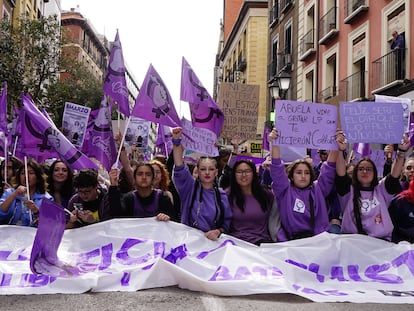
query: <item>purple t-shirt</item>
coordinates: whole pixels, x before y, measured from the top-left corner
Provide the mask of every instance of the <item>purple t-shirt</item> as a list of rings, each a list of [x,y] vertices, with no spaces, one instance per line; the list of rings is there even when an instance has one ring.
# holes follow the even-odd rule
[[[263,211],[258,201],[254,197],[253,195],[245,195],[245,207],[244,212],[234,204],[231,204],[233,215],[230,234],[240,239],[251,243],[255,243],[259,241],[272,241],[269,232],[269,223],[270,205],[267,211]]]

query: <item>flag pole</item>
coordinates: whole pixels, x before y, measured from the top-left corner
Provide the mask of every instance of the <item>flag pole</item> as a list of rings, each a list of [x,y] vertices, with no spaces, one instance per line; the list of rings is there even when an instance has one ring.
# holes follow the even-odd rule
[[[7,174],[8,170],[7,168],[8,162],[8,158],[7,160],[8,156],[7,143],[7,138],[5,135],[4,144],[4,150],[5,154],[4,159],[4,182],[6,185],[8,181],[7,180]]]
[[[24,156],[24,160],[25,176],[26,187],[27,197],[29,201],[30,199],[29,180],[28,171],[27,156]],[[30,210],[29,209],[30,224],[31,224],[33,220],[32,218],[32,214]]]
[[[119,149],[118,151],[116,160],[112,167],[113,168],[117,168],[118,166],[119,161],[120,157],[120,154],[122,150],[122,147],[124,143],[127,130],[128,129],[131,117],[128,117],[125,126],[124,130],[120,144]]]

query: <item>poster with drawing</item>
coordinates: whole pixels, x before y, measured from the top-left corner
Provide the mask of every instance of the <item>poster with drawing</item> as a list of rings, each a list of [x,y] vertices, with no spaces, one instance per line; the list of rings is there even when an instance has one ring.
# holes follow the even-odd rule
[[[66,102],[62,121],[62,132],[68,139],[72,144],[78,148],[82,146],[84,139],[87,127],[90,112],[92,108],[83,106],[68,102]]]
[[[141,150],[146,151],[148,147],[148,138],[150,126],[150,121],[146,120],[136,117],[131,117],[129,125],[126,130],[125,139],[125,144],[129,146],[134,145]]]

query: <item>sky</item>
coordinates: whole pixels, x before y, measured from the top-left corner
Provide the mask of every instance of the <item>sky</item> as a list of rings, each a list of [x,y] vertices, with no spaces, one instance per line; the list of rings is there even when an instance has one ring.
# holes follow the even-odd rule
[[[223,17],[223,0],[160,0],[156,1],[132,0],[61,0],[62,10],[79,7],[80,13],[91,22],[97,32],[105,35],[109,41],[114,41],[117,29],[118,29],[123,51],[124,59],[134,76],[139,87],[140,87],[150,64],[152,64],[163,80],[171,95],[178,113],[187,116],[188,104],[180,101],[181,63],[183,56],[192,68],[202,84],[212,96],[213,86],[215,58],[218,48],[220,33],[220,23]]]

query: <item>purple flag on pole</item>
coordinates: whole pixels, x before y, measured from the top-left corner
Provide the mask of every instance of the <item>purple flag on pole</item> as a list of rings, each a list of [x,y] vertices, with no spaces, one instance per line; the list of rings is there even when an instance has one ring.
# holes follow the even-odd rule
[[[182,61],[181,90],[181,94],[180,96],[181,100],[188,102],[190,107],[193,126],[196,127],[208,129],[215,133],[217,137],[219,136],[224,122],[224,115],[220,108],[214,101],[197,77],[185,58],[183,56]]]
[[[7,84],[8,83],[4,82],[2,92],[0,98],[0,131],[4,133],[7,137],[8,136],[7,123],[8,125],[7,118]]]
[[[74,146],[70,142],[56,127],[53,123],[44,116],[34,104],[30,97],[22,95],[23,109],[26,115],[37,128],[43,136],[43,140],[48,142],[55,150],[59,154],[61,159],[65,161],[70,168],[78,170],[84,168],[91,168],[98,169],[97,165]],[[31,134],[35,134],[34,130]]]
[[[103,87],[105,95],[110,96],[112,100],[116,101],[118,106],[118,110],[125,115],[129,116],[130,114],[128,90],[126,82],[126,70],[123,57],[122,46],[119,37],[118,31],[117,31],[115,39],[113,43],[106,75]]]
[[[262,143],[262,149],[265,150],[270,151],[270,144],[268,138],[269,135],[271,131],[267,125],[265,123],[263,136]]]
[[[136,99],[134,107],[131,114],[134,116],[150,121],[172,127],[181,127],[181,121],[176,111],[171,97],[169,91],[154,67],[150,65],[139,93]]]
[[[172,150],[172,144],[171,140],[172,138],[172,134],[170,133],[166,134],[168,127],[162,126],[164,125],[159,125],[158,127],[158,131],[157,140],[155,144],[156,146],[155,150],[155,154],[161,154],[167,156]]]
[[[358,153],[363,157],[370,157],[371,152],[370,145],[369,143],[354,143],[353,150]]]
[[[98,114],[95,119],[93,127],[90,133],[90,136],[88,150],[88,155],[97,159],[107,171],[111,170],[113,164],[116,162],[117,154],[112,128],[111,113],[109,105],[107,101],[106,96],[104,96],[99,109]]]

